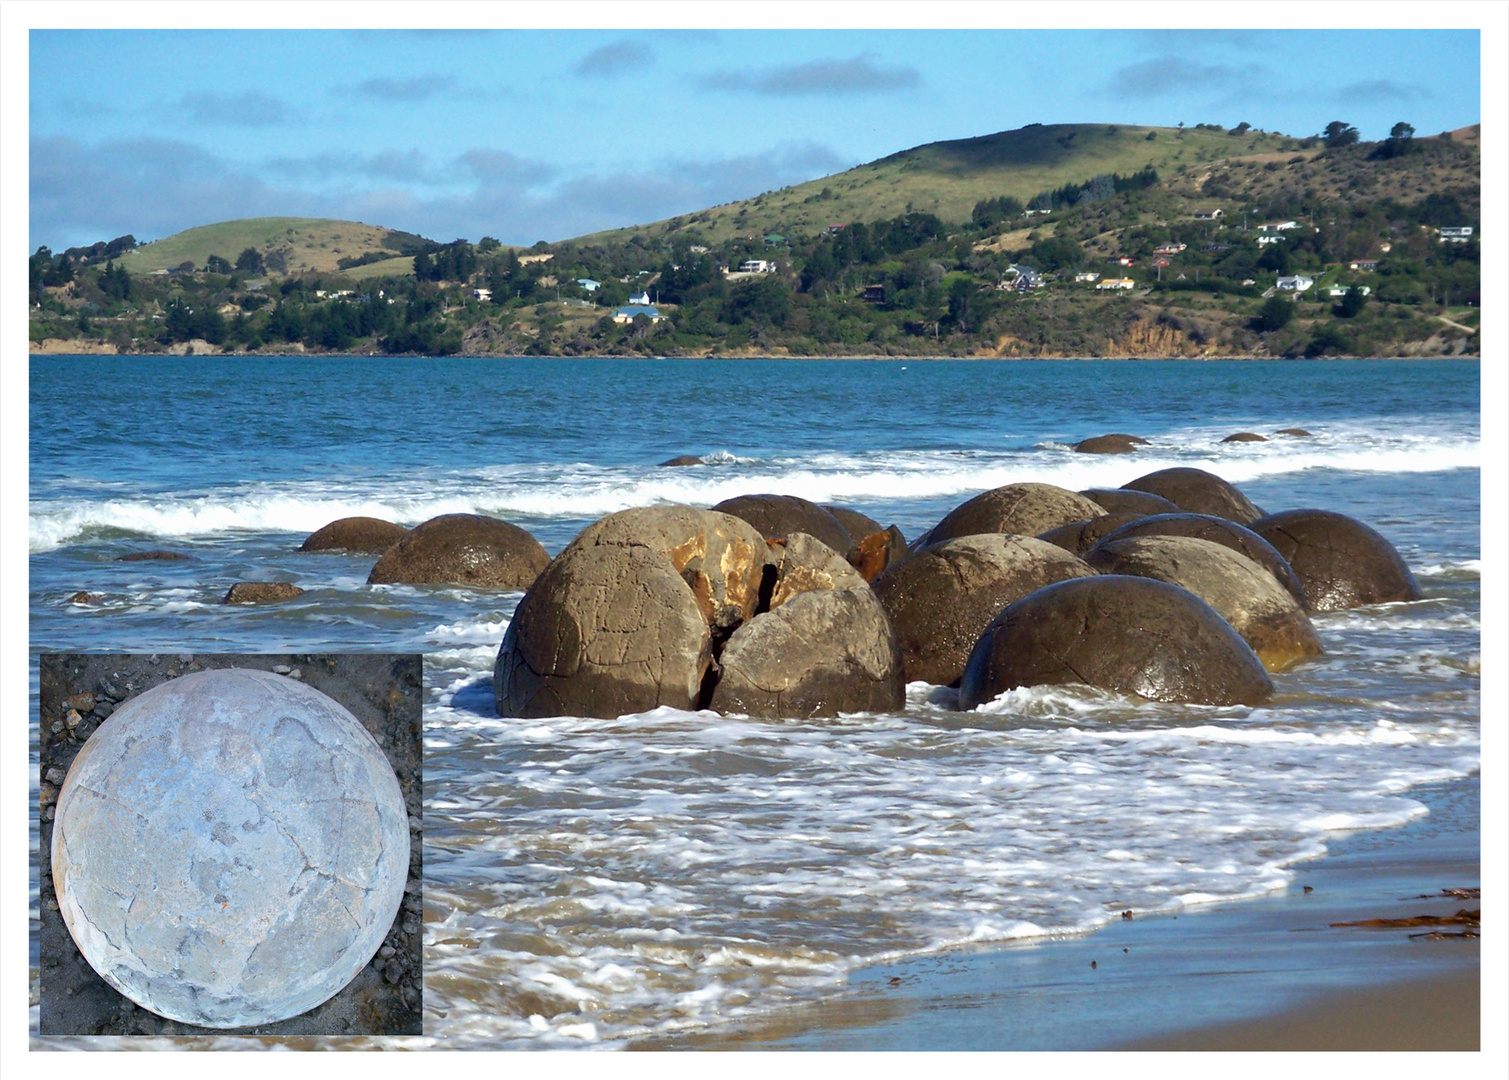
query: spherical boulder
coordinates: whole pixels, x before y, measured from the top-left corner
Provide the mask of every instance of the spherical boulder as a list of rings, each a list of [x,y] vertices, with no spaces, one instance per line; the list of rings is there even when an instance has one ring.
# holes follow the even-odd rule
[[[1086,521],[1074,522],[1042,533],[1039,538],[1074,555],[1081,555],[1093,548],[1105,536],[1126,524],[1139,519],[1139,514],[1116,513],[1103,515]]]
[[[79,750],[58,797],[52,840],[52,871],[60,912],[82,955],[108,983],[142,1007],[174,1020],[218,1029],[269,1023],[308,1011],[338,993],[380,948],[403,899],[410,848],[408,817],[394,771],[371,735],[341,705],[302,683],[261,671],[221,669],[182,676],[146,691],[117,708]]]
[[[769,718],[804,718],[834,716],[840,713],[897,711],[905,705],[905,688],[901,658],[888,619],[871,588],[839,554],[805,533],[787,536],[769,609],[734,631],[719,659],[719,673],[708,706],[717,711]]]
[[[1125,524],[1104,536],[1102,543],[1143,536],[1179,536],[1196,538],[1220,544],[1243,555],[1261,566],[1303,607],[1308,608],[1307,595],[1296,572],[1276,548],[1253,530],[1225,518],[1205,514],[1174,513],[1147,516]]]
[[[1184,589],[1152,579],[1117,575],[1099,575],[1047,585],[1010,605],[991,622],[973,649],[960,684],[960,707],[972,709],[1015,687],[1051,684],[1084,684],[1154,700],[1216,705],[1259,704],[1271,697],[1273,685],[1257,656],[1229,624],[1206,603]]]
[[[229,605],[244,604],[251,605],[277,603],[302,595],[304,590],[288,582],[237,582],[231,586],[225,595],[223,602]]]
[[[1223,443],[1234,443],[1265,442],[1269,440],[1266,437],[1256,433],[1243,431],[1229,435],[1220,440]]]
[[[781,538],[796,532],[803,532],[816,538],[835,551],[846,553],[855,541],[836,517],[821,506],[796,496],[773,494],[754,494],[738,496],[719,503],[710,509],[731,514],[750,523],[766,538]]]
[[[573,716],[611,718],[665,705],[688,710],[698,708],[703,681],[713,661],[711,631],[693,592],[667,556],[644,545],[573,543],[546,567],[520,601],[502,640],[494,670],[494,698],[500,717]]]
[[[961,536],[1000,533],[1035,536],[1059,526],[1100,516],[1105,512],[1099,505],[1074,492],[1052,485],[1037,483],[1018,483],[995,488],[971,499],[950,512],[928,534],[928,546]]]
[[[1122,485],[1124,489],[1148,492],[1170,500],[1183,511],[1213,515],[1248,525],[1264,513],[1232,485],[1218,476],[1197,468],[1177,467],[1153,472]]]
[[[1412,572],[1391,543],[1371,527],[1340,513],[1317,509],[1297,509],[1270,515],[1253,522],[1251,529],[1270,543],[1293,567],[1313,611],[1332,611],[1373,604],[1420,600],[1423,594]]]
[[[1148,440],[1136,436],[1119,433],[1112,433],[1082,440],[1074,445],[1074,450],[1079,453],[1096,454],[1122,454],[1134,452],[1138,445],[1148,445]]]
[[[1147,492],[1118,488],[1094,488],[1080,491],[1079,494],[1100,505],[1106,514],[1133,514],[1141,516],[1178,512],[1179,507],[1167,499]]]
[[[1086,562],[1103,574],[1124,574],[1155,579],[1186,589],[1213,607],[1243,638],[1269,671],[1281,670],[1301,660],[1320,654],[1323,648],[1302,605],[1280,585],[1268,571],[1234,549],[1206,540],[1184,536],[1139,536],[1103,543],[1086,556]]]
[[[724,636],[759,610],[762,589],[773,579],[776,560],[762,535],[749,523],[732,515],[679,504],[627,509],[600,519],[580,532],[570,546],[619,546],[644,547],[664,555],[692,592],[703,617],[716,636]]]
[[[381,554],[404,537],[409,530],[401,525],[381,519],[363,516],[340,518],[324,526],[309,536],[297,550],[304,552],[327,551],[342,551],[358,554]]]
[[[429,520],[410,530],[384,553],[370,573],[367,584],[450,585],[513,590],[527,588],[551,560],[541,544],[524,529],[495,518],[469,514],[447,514]]]
[[[1004,607],[1045,585],[1075,577],[1090,576],[1097,572],[1077,557],[1042,539],[994,533],[956,538],[934,545],[887,571],[871,584],[895,631],[908,683],[919,680],[944,686],[956,684],[981,633]]]

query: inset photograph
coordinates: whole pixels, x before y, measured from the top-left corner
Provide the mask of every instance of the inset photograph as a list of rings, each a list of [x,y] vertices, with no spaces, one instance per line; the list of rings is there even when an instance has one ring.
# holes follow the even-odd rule
[[[405,1035],[421,1033],[422,787],[422,657],[416,654],[236,655],[141,655],[58,653],[40,659],[41,869],[40,1032],[45,1035]]]

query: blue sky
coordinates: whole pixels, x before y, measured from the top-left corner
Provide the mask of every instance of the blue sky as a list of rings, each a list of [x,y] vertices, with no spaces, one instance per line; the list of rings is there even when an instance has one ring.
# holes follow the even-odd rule
[[[130,232],[143,241],[216,220],[282,214],[351,218],[446,240],[487,236],[524,244],[663,218],[830,173],[921,143],[988,133],[1035,122],[1238,123],[1305,136],[1337,118],[1358,126],[1364,139],[1380,138],[1401,118],[1423,135],[1480,121],[1479,33],[1475,30],[1266,31],[1216,30],[592,30],[571,31],[323,31],[31,30],[29,43],[30,243],[59,249]]]

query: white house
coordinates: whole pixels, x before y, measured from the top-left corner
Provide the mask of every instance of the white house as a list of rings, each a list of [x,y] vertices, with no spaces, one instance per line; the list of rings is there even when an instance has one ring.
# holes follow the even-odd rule
[[[1098,272],[1090,271],[1077,272],[1074,280],[1081,283],[1097,281],[1101,276]]]
[[[1166,243],[1155,248],[1154,253],[1160,255],[1176,255],[1181,253],[1186,250],[1187,245],[1183,243]]]
[[[1370,295],[1371,288],[1365,285],[1349,286],[1336,284],[1328,287],[1327,291],[1327,295],[1331,297],[1343,297],[1354,288],[1363,296]]]
[[[742,262],[739,266],[739,273],[771,273],[775,271],[777,265],[773,261],[758,259],[752,259]]]
[[[628,300],[629,305],[638,306],[648,306],[651,302],[648,292],[645,290],[636,294],[632,294]]]
[[[487,302],[492,300],[492,291],[488,288],[477,288],[473,290],[473,298],[479,301]]]
[[[1257,245],[1262,246],[1269,245],[1283,241],[1285,238],[1279,235],[1259,235],[1257,238]]]
[[[1129,278],[1108,278],[1094,285],[1097,290],[1111,291],[1120,290],[1130,290],[1136,287],[1136,280]]]
[[[1276,282],[1276,288],[1283,291],[1289,291],[1300,293],[1314,287],[1314,279],[1301,275],[1294,275],[1287,277],[1279,277]]]
[[[1217,220],[1223,216],[1223,211],[1218,208],[1206,210],[1196,210],[1194,216],[1196,220]]]
[[[1279,232],[1286,231],[1298,228],[1298,222],[1291,220],[1282,222],[1261,224],[1258,228],[1260,232]]]
[[[1470,241],[1474,231],[1472,226],[1465,226],[1461,227],[1442,227],[1437,230],[1440,242],[1466,243]]]
[[[1375,271],[1380,264],[1380,260],[1376,259],[1359,259],[1348,262],[1348,268],[1354,271],[1369,272]]]
[[[656,307],[632,303],[617,309],[612,316],[613,321],[618,324],[632,323],[636,317],[643,315],[649,318],[652,323],[657,323],[665,320],[666,316],[661,314]]]
[[[586,291],[593,294],[602,284],[598,281],[588,278],[576,279],[576,283]]]

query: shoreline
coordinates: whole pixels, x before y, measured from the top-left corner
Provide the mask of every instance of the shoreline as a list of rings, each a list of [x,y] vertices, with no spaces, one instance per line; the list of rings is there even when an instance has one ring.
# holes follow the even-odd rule
[[[1333,928],[1332,923],[1428,914],[1449,915],[1482,902],[1439,895],[1440,890],[1481,885],[1481,773],[1422,787],[1407,793],[1431,811],[1398,829],[1333,835],[1324,858],[1296,865],[1289,889],[1273,896],[1118,922],[1087,936],[941,953],[862,968],[850,976],[848,994],[830,1001],[784,1011],[759,1025],[636,1042],[630,1049],[890,1050],[1471,1049],[1479,1048],[1480,938],[1411,939],[1412,929]]]

